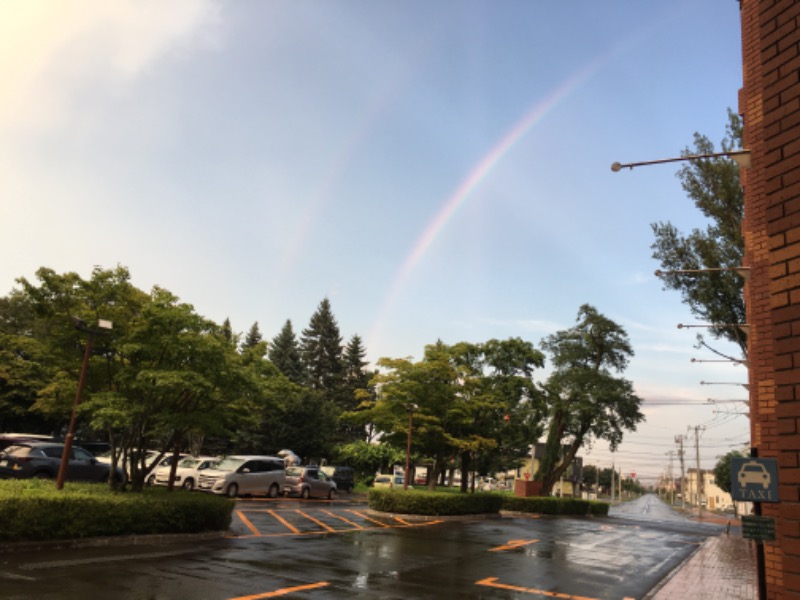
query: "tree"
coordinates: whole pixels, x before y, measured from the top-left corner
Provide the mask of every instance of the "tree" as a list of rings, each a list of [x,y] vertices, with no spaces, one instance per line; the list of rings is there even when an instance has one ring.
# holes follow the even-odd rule
[[[719,459],[715,466],[713,471],[716,485],[724,491],[728,493],[732,492],[731,483],[731,458],[743,458],[744,456],[740,451],[730,451]]]
[[[291,381],[297,384],[302,384],[305,380],[305,376],[299,348],[292,326],[291,320],[287,320],[282,329],[269,346],[268,355],[270,361]]]
[[[635,431],[636,424],[645,419],[640,410],[641,399],[634,394],[631,382],[615,375],[624,371],[633,352],[626,333],[623,328],[601,314],[592,306],[585,304],[579,308],[576,326],[549,336],[542,343],[542,347],[551,354],[554,369],[544,386],[550,408],[550,413],[544,452],[535,478],[542,481],[542,495],[549,495],[555,483],[571,464],[579,449],[595,439],[607,440],[613,452],[622,440],[625,431]]]
[[[695,229],[688,235],[681,234],[673,224],[661,222],[651,225],[656,239],[652,246],[654,258],[659,261],[663,270],[660,277],[666,288],[679,291],[692,313],[705,322],[719,324],[740,324],[746,321],[742,279],[734,269],[742,266],[744,243],[741,229],[744,207],[744,194],[739,182],[739,167],[736,162],[728,158],[692,160],[678,172],[684,190],[709,222],[705,230]],[[742,147],[742,123],[739,116],[729,109],[725,138],[721,142],[723,152]],[[721,327],[708,330],[711,337],[727,339],[740,347],[743,356],[747,355],[747,336],[737,327]],[[685,149],[683,156],[714,153],[714,145],[704,136],[694,133],[694,151]],[[670,270],[725,269],[701,274],[669,273]]]
[[[342,383],[344,367],[342,359],[342,339],[338,325],[332,312],[329,300],[325,298],[320,303],[317,309],[310,319],[309,326],[302,332],[301,347],[301,355],[306,371],[307,382],[310,387],[321,390],[332,395]]]
[[[259,328],[258,322],[256,320],[253,324],[249,330],[242,345],[242,350],[254,349],[262,342],[263,338]]]
[[[370,381],[375,373],[367,369],[366,352],[360,337],[356,334],[352,336],[345,349],[343,358],[344,370],[344,379],[338,404],[344,413],[356,410],[363,401],[375,400],[376,392]],[[345,443],[353,442],[364,439],[366,430],[361,426],[353,426],[347,419],[340,419],[339,429]]]

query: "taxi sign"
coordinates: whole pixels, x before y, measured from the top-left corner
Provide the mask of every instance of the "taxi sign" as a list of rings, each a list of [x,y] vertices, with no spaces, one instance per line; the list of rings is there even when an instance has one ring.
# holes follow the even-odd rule
[[[731,457],[731,495],[734,500],[753,502],[779,502],[777,460],[767,458],[739,458]]]

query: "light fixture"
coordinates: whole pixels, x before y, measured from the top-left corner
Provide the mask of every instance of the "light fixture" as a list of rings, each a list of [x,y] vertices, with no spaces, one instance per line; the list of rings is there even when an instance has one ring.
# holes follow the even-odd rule
[[[734,366],[741,364],[743,365],[748,366],[748,360],[732,359],[701,359],[691,358],[691,363],[735,363]]]
[[[614,162],[611,166],[612,172],[617,172],[624,168],[632,169],[635,167],[674,162],[726,157],[733,159],[741,167],[750,168],[751,164],[751,152],[748,150],[736,150],[725,152],[702,154],[663,159],[622,164],[618,162]]]
[[[750,324],[684,324],[680,323],[676,325],[678,329],[691,328],[709,328],[716,329],[733,328],[737,328],[747,335],[749,335],[750,328]]]
[[[749,281],[750,267],[740,266],[742,267],[727,267],[698,269],[681,269],[664,271],[660,270],[656,270],[654,273],[658,278],[664,275],[681,274],[700,274],[718,272],[733,271],[740,275],[745,281]]]
[[[700,385],[736,385],[741,386],[749,390],[749,384],[745,383],[735,382],[713,382],[699,381]]]

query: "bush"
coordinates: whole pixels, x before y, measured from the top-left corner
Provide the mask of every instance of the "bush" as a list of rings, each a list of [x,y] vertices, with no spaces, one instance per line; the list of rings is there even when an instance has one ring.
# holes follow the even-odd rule
[[[494,493],[478,493],[462,494],[421,491],[417,490],[395,490],[373,489],[369,491],[369,507],[375,510],[392,513],[439,516],[448,515],[492,514],[502,510],[531,513],[561,515],[607,515],[609,507],[607,503],[571,498],[545,497],[519,497]]]
[[[168,491],[164,488],[148,489],[141,493],[112,492],[105,484],[67,483],[62,491],[56,490],[52,481],[42,480],[9,481],[0,481],[0,542],[76,539],[94,537],[153,534],[192,533],[227,530],[230,526],[234,500],[210,494],[186,492],[182,490]]]
[[[404,514],[435,515],[435,516],[495,513],[499,512],[503,504],[503,496],[491,493],[457,494],[446,494],[434,492],[415,490],[404,490],[372,489],[369,493],[369,505],[372,509],[384,512]]]
[[[604,516],[608,514],[609,504],[602,502],[592,501],[575,498],[563,498],[546,496],[536,497],[528,497],[506,496],[503,509],[509,511],[544,514],[581,515],[600,515]]]

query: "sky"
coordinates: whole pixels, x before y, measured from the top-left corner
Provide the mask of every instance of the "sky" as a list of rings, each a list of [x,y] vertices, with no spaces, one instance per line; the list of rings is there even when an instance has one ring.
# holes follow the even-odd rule
[[[90,277],[93,268],[127,267],[138,288],[165,287],[218,324],[229,318],[235,331],[245,333],[256,321],[264,338],[272,339],[288,319],[299,336],[323,298],[328,298],[345,342],[359,334],[373,364],[381,357],[421,359],[427,344],[520,337],[537,345],[544,337],[574,325],[579,307],[586,302],[627,330],[635,353],[624,376],[633,382],[647,418],[612,456],[601,442],[583,451],[584,463],[617,467],[648,482],[667,472],[676,436],[686,436],[687,468],[696,466],[694,432],[698,431],[701,468],[713,468],[719,456],[748,443],[744,365],[703,361],[717,357],[694,347],[697,329],[677,329],[677,323],[697,323],[676,292],[664,290],[656,277],[651,223],[670,221],[685,233],[706,223],[681,188],[675,163],[612,172],[609,165],[678,156],[700,131],[718,146],[742,81],[739,6],[735,0],[679,0],[663,3],[629,0],[553,2],[470,0],[423,1],[311,0],[218,1],[214,0],[4,0],[0,9],[0,295],[43,267]]]

